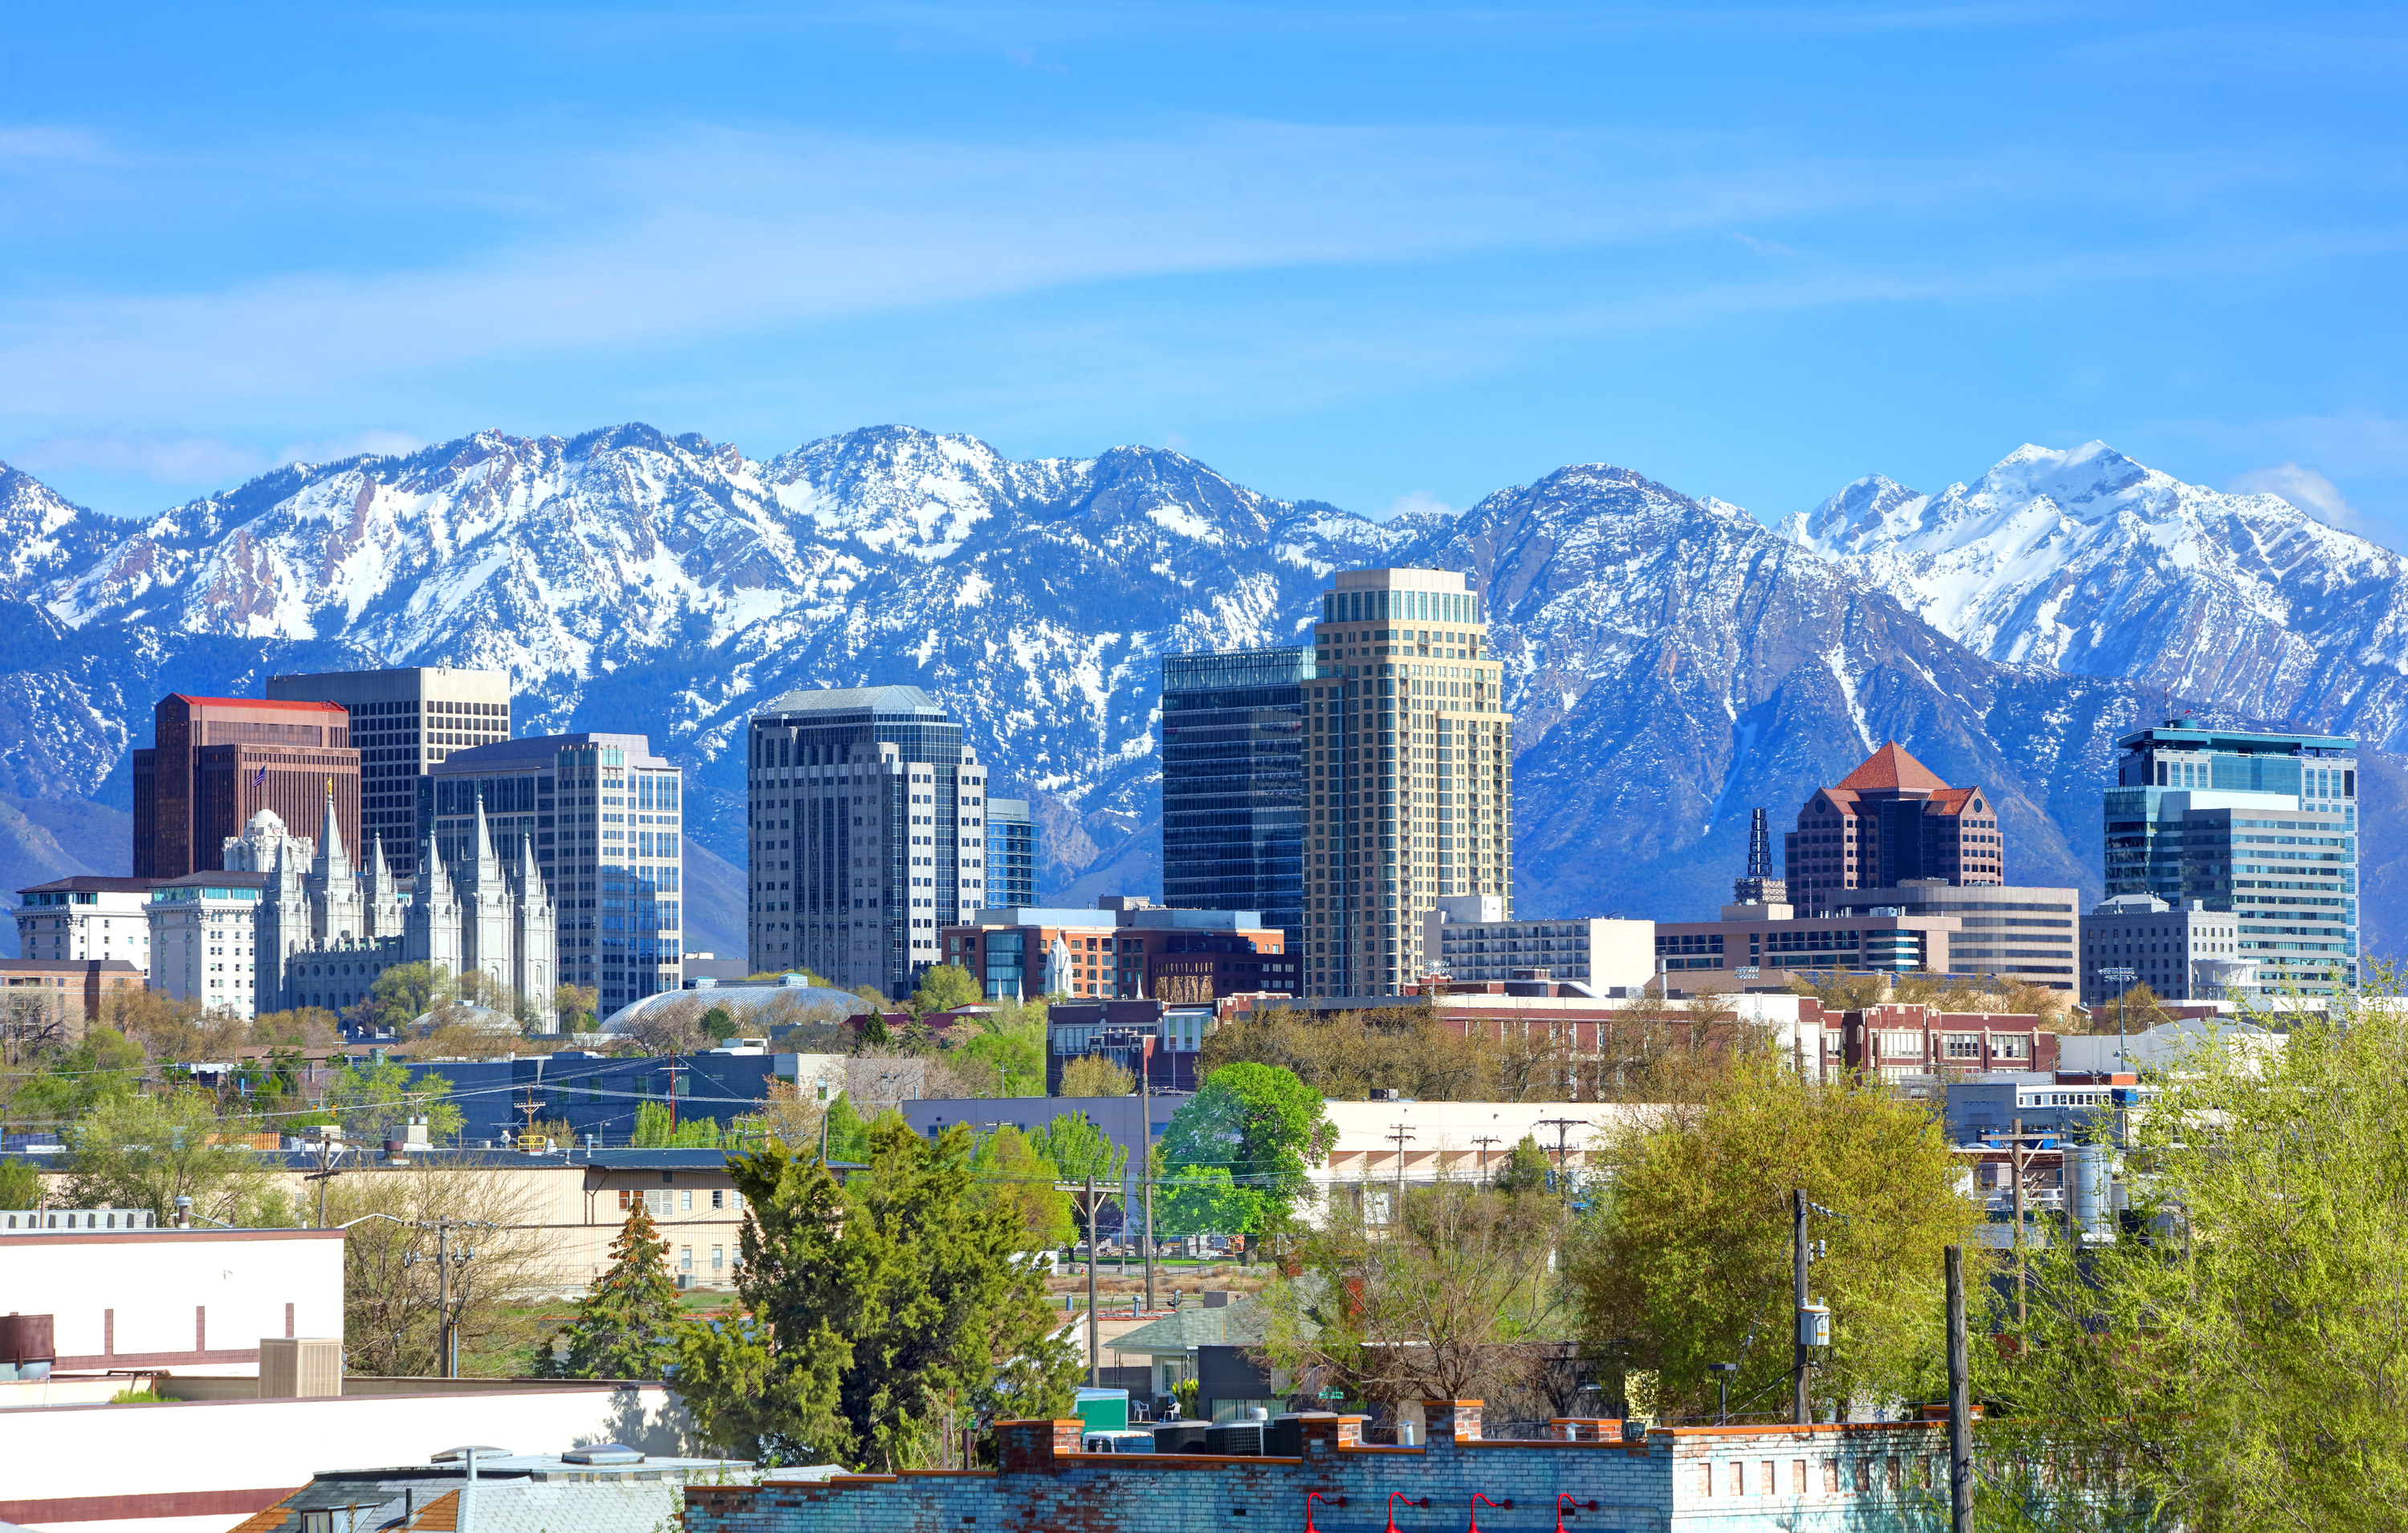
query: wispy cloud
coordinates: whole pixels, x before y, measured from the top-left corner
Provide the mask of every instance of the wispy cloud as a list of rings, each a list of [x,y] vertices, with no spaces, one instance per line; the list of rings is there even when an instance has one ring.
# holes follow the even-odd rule
[[[2331,526],[2363,534],[2368,530],[2367,517],[2350,506],[2340,488],[2325,475],[2297,464],[2288,462],[2239,474],[2228,481],[2226,489],[2238,494],[2272,494]]]
[[[1711,236],[1734,224],[1854,214],[1905,219],[1942,202],[1980,202],[2054,184],[2054,167],[2007,159],[1958,164],[1771,156],[1712,139],[1528,130],[1353,127],[1214,121],[1144,138],[969,143],[697,129],[649,145],[481,162],[462,149],[450,182],[428,162],[408,168],[406,194],[484,208],[493,232],[479,247],[373,271],[329,264],[233,282],[20,298],[0,319],[0,410],[38,422],[120,408],[188,410],[192,400],[307,399],[327,388],[506,357],[547,362],[1084,284],[1266,270],[1432,262],[1488,252],[1630,247]],[[345,179],[388,185],[370,150]],[[341,156],[320,150],[308,174],[332,180]],[[2102,193],[2149,177],[2101,169]],[[1786,248],[1739,236],[1768,253]]]

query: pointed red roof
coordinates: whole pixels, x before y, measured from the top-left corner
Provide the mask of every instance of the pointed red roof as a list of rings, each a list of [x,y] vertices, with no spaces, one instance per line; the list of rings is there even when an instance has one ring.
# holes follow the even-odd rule
[[[1894,741],[1885,743],[1840,782],[1841,787],[1858,790],[1932,791],[1948,789],[1949,785]]]

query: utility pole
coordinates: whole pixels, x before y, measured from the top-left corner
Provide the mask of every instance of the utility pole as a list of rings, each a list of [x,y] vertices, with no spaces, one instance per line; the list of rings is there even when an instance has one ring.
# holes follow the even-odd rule
[[[1405,1142],[1417,1137],[1410,1132],[1407,1124],[1398,1123],[1387,1136],[1397,1141],[1396,1163],[1396,1202],[1391,1213],[1391,1224],[1401,1224],[1405,1186],[1404,1167],[1404,1148]]]
[[[2014,1250],[2016,1317],[2019,1327],[2027,1322],[2026,1297],[2026,1266],[2024,1249],[2026,1208],[2025,1173],[2026,1160],[2022,1142],[2023,1135],[2021,1121],[2019,1116],[2013,1121],[2014,1140],[2011,1149],[2012,1205],[2014,1223]]]
[[[1096,1233],[1097,1221],[1094,1174],[1091,1168],[1085,1178],[1084,1198],[1087,1225],[1088,1245],[1087,1254],[1088,1343],[1090,1354],[1090,1387],[1100,1387],[1100,1363],[1098,1322],[1096,1309],[1096,1268],[1098,1251]]]
[[[667,1102],[669,1110],[669,1129],[673,1139],[678,1127],[677,1104],[677,1079],[680,1068],[677,1053],[672,1053],[666,1067],[667,1083]]]
[[[1485,1159],[1489,1146],[1502,1141],[1498,1137],[1490,1136],[1476,1137],[1474,1142],[1481,1147],[1479,1153],[1479,1179],[1484,1185],[1487,1182],[1487,1174],[1485,1170]]]
[[[1961,1246],[1945,1247],[1948,1394],[1950,1533],[1973,1533],[1970,1382],[1967,1309]]]
[[[1792,1325],[1794,1353],[1793,1368],[1793,1421],[1799,1425],[1812,1424],[1812,1412],[1810,1397],[1810,1351],[1801,1324],[1809,1300],[1807,1225],[1808,1201],[1804,1189],[1792,1189],[1794,1318]]]
[[[1140,1155],[1140,1172],[1143,1208],[1143,1250],[1145,1282],[1145,1307],[1150,1311],[1155,1308],[1155,1284],[1156,1266],[1153,1221],[1154,1194],[1151,1147],[1150,1066],[1154,1039],[1150,1033],[1143,1040],[1140,1079],[1141,1110],[1138,1148]]]
[[[1555,1126],[1558,1133],[1557,1161],[1558,1191],[1569,1194],[1569,1181],[1567,1173],[1568,1138],[1570,1126],[1587,1126],[1588,1120],[1554,1119],[1538,1121],[1536,1126]]]
[[[439,1366],[444,1378],[456,1378],[456,1354],[453,1349],[449,1293],[449,1217],[437,1220],[438,1340]]]

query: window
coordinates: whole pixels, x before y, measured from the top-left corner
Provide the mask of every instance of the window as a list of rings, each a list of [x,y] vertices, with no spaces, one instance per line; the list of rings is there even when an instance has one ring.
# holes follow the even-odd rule
[[[681,1210],[690,1211],[694,1206],[692,1190],[681,1192]]]
[[[724,1205],[725,1194],[724,1190],[715,1189],[710,1194],[711,1200],[710,1207],[715,1210],[723,1209]]]
[[[724,1247],[716,1245],[711,1248],[710,1266],[715,1276],[724,1268]]]
[[[680,1246],[679,1268],[680,1273],[689,1275],[694,1271],[693,1251],[690,1246]]]
[[[1942,1035],[1943,1057],[1953,1060],[1977,1060],[1982,1057],[1981,1034],[1952,1033]]]

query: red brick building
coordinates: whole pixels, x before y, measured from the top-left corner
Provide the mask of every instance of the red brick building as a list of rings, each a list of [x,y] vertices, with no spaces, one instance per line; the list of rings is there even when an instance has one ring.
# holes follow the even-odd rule
[[[79,1040],[87,1025],[100,1020],[104,1001],[112,995],[131,995],[146,988],[145,972],[131,962],[112,959],[64,960],[22,958],[0,960],[0,997],[5,997],[5,1014],[0,1014],[0,1024],[22,1038],[29,1027],[53,1024],[60,1028],[59,1038],[70,1043]]]
[[[1790,902],[1801,917],[1822,914],[1842,890],[1892,888],[1911,880],[1937,880],[1951,885],[2000,885],[2005,882],[2003,840],[1996,804],[1982,787],[1952,787],[1895,742],[1885,743],[1835,786],[1818,789],[1799,812],[1796,828],[1784,836],[1784,873]]]
[[[263,808],[274,810],[295,834],[313,834],[319,824],[328,781],[334,785],[337,818],[348,847],[361,847],[360,757],[351,744],[348,711],[332,703],[169,695],[155,705],[153,747],[133,752],[134,873],[136,878],[172,879],[221,867],[223,839],[239,835],[250,817]]]

